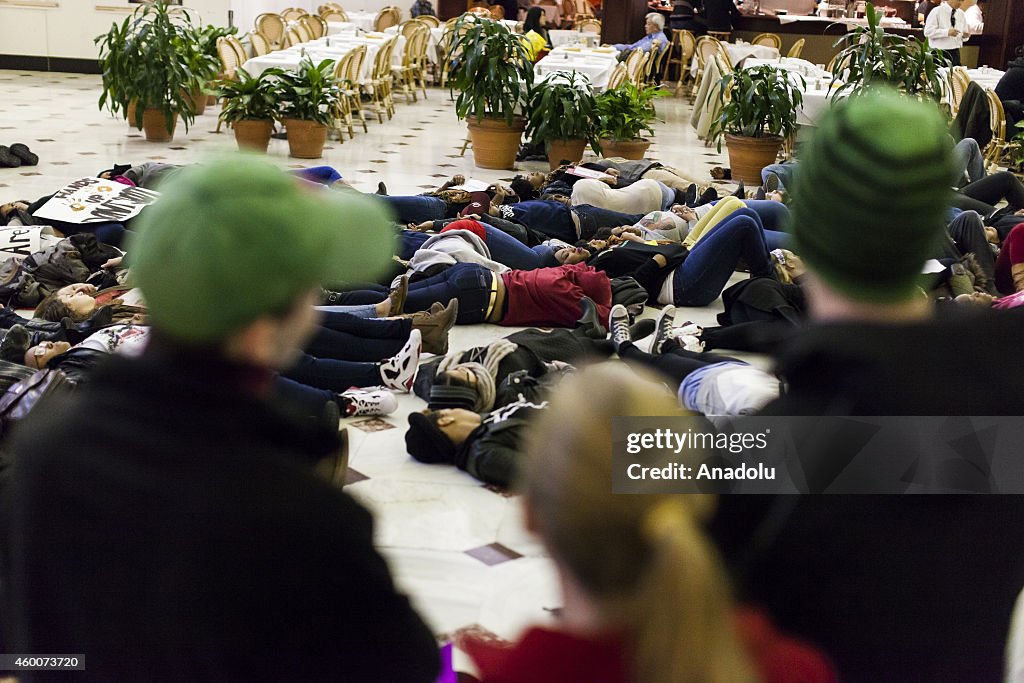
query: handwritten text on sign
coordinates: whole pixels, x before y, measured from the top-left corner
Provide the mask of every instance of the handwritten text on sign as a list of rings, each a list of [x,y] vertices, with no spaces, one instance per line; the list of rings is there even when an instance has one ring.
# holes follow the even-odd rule
[[[35,217],[75,224],[84,224],[106,222],[122,222],[138,215],[144,207],[158,199],[160,194],[154,191],[125,185],[96,177],[78,179],[56,193],[50,200],[34,213]]]

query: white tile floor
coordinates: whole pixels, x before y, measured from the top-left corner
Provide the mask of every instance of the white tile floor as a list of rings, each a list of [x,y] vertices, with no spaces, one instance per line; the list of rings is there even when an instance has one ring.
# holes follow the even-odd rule
[[[424,407],[421,400],[406,395],[400,399],[398,412],[386,419],[398,428],[368,434],[350,426],[353,483],[346,489],[373,510],[377,520],[377,543],[388,559],[402,588],[409,593],[438,635],[475,623],[509,639],[526,624],[545,620],[559,602],[555,577],[541,547],[522,527],[518,500],[486,489],[469,476],[452,468],[419,465],[404,452],[404,425],[408,412]],[[99,77],[81,75],[0,71],[0,144],[26,143],[41,157],[38,167],[0,170],[0,201],[34,199],[57,190],[65,183],[120,163],[139,163],[150,160],[184,164],[236,149],[231,131],[215,135],[215,108],[200,118],[187,134],[181,128],[171,144],[147,143],[138,131],[98,110]],[[464,158],[458,155],[465,133],[446,91],[430,89],[429,100],[410,105],[399,99],[396,118],[382,125],[370,121],[368,134],[359,133],[354,141],[329,142],[323,160],[303,161],[288,158],[286,141],[272,141],[268,158],[286,168],[331,164],[362,191],[374,191],[379,180],[385,181],[391,194],[417,194],[458,172],[488,182],[512,176],[511,172],[474,169],[471,150]],[[724,157],[697,141],[688,124],[690,107],[683,99],[668,98],[657,101],[660,122],[650,156],[710,183],[709,168],[724,164]],[[455,329],[450,340],[453,351],[488,343],[513,331],[493,326],[474,326]],[[711,325],[720,305],[685,311],[686,318]],[[546,170],[546,164],[525,163],[523,170]]]

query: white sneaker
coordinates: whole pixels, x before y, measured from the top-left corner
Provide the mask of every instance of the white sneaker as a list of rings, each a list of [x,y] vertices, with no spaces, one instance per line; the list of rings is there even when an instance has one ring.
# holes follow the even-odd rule
[[[694,335],[683,334],[679,334],[672,337],[680,347],[691,352],[700,353],[704,351],[705,346],[704,342]]]
[[[617,351],[626,343],[632,341],[629,329],[630,323],[628,312],[625,307],[620,304],[616,304],[610,309],[608,323],[608,328],[611,334],[611,339]]]
[[[352,388],[339,395],[339,403],[344,417],[388,415],[394,412],[397,408],[397,399],[392,392],[382,387],[374,387],[372,388]]]
[[[682,336],[689,336],[700,337],[703,332],[703,328],[695,323],[688,321],[682,325],[671,330],[671,336],[675,337]]]
[[[417,372],[422,346],[420,331],[413,329],[405,346],[395,356],[381,361],[379,365],[381,378],[385,387],[406,393],[411,391]]]

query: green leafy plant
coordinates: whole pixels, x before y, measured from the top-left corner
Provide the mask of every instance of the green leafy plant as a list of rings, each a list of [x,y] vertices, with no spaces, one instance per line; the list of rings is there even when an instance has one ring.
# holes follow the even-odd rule
[[[886,33],[880,24],[882,16],[871,3],[866,3],[867,25],[855,27],[836,41],[833,46],[841,48],[833,61],[832,76],[842,84],[833,91],[833,97],[856,93],[873,86],[882,85],[895,88],[908,94],[940,101],[948,85],[948,77],[939,72],[940,67],[948,65],[948,60],[941,52],[930,48],[928,41]]]
[[[588,77],[574,72],[555,72],[552,76],[532,87],[528,100],[527,136],[535,143],[545,143],[545,150],[550,150],[551,140],[565,140],[584,139],[593,145],[597,145],[597,132],[595,124],[597,117],[597,103]]]
[[[1012,167],[1010,168],[1019,174],[1024,173],[1024,120],[1016,122],[1015,127],[1017,130],[1016,134],[1011,138],[1011,145],[1009,150]]]
[[[273,96],[278,105],[280,117],[312,121],[325,125],[330,125],[334,113],[340,102],[341,92],[333,77],[335,62],[328,59],[316,64],[308,57],[304,57],[296,71],[282,71],[275,75],[273,92]]]
[[[181,47],[182,57],[186,60],[199,88],[205,88],[217,75],[220,69],[220,62],[216,47],[217,39],[224,36],[232,35],[237,32],[237,28],[224,28],[212,26],[190,28],[188,39]]]
[[[807,88],[803,77],[797,75],[799,86],[791,80],[790,72],[767,65],[737,70],[722,77],[718,85],[718,98],[722,105],[717,119],[713,122],[709,132],[713,139],[717,139],[720,151],[722,135],[729,134],[750,137],[780,136],[785,137],[795,132],[797,127],[797,112],[803,101],[802,90]]]
[[[114,24],[108,33],[97,37],[94,42],[98,45],[103,84],[98,106],[108,108],[112,113],[127,112],[129,103],[137,103],[133,124],[141,129],[144,109],[156,109],[164,112],[169,133],[173,131],[175,115],[180,115],[187,131],[196,114],[188,92],[202,85],[201,77],[193,72],[191,61],[195,50],[191,16],[187,10],[158,1],[141,6],[120,24]]]
[[[243,120],[272,120],[276,118],[278,105],[277,94],[280,79],[287,75],[282,69],[274,68],[265,70],[258,76],[254,77],[239,67],[236,71],[236,79],[224,79],[216,82],[211,93],[224,102],[219,118],[226,123],[232,123]]]
[[[598,129],[598,137],[619,141],[628,141],[637,139],[643,131],[653,136],[654,132],[650,125],[657,119],[653,100],[668,94],[655,86],[638,87],[630,82],[626,82],[616,88],[608,90],[596,96]]]
[[[474,17],[465,13],[452,28],[453,37],[447,58],[452,65],[450,72],[450,91],[459,93],[456,99],[456,113],[460,119],[503,118],[509,126],[525,104],[533,78],[533,67],[521,36],[512,32],[503,23]]]

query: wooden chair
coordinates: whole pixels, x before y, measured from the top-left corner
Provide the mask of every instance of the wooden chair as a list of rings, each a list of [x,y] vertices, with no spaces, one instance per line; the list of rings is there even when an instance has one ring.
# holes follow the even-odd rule
[[[661,50],[661,40],[653,41],[645,71],[645,77],[644,82],[647,84],[655,84],[661,73],[662,67],[661,67],[665,54],[669,51],[667,47]]]
[[[345,13],[341,5],[337,3],[331,2],[325,2],[318,7],[317,14],[321,16],[327,12],[338,12]]]
[[[350,51],[352,57],[347,71],[344,75],[346,86],[342,94],[349,99],[348,108],[353,117],[358,113],[360,122],[365,132],[368,132],[364,110],[362,105],[361,90],[363,78],[363,66],[367,52],[366,45],[360,45]]]
[[[343,22],[347,23],[349,20],[346,14],[342,11],[330,9],[319,15],[326,22]]]
[[[648,53],[638,50],[634,50],[628,56],[624,63],[626,68],[627,75],[627,79],[638,86],[642,83],[643,75],[643,71],[648,59]]]
[[[283,10],[280,14],[286,23],[287,22],[297,21],[308,14],[308,11],[302,8],[295,7]]]
[[[725,43],[718,41],[716,44],[716,54],[722,58],[727,65],[728,65],[731,72],[734,68],[731,56],[728,51]]]
[[[682,91],[684,83],[689,73],[689,69],[695,50],[695,38],[691,31],[683,29],[674,29],[672,33],[672,38],[669,45],[667,57],[663,61],[664,66],[661,77],[662,82],[670,81],[670,73],[673,66],[678,67],[678,75],[674,95],[678,96]]]
[[[429,25],[430,28],[436,28],[440,27],[441,23],[440,19],[438,17],[431,15],[422,15],[416,18],[416,19]]]
[[[609,90],[615,89],[627,81],[627,69],[624,63],[618,63],[614,68],[612,73],[610,76],[607,88]]]
[[[235,80],[237,76],[236,72],[242,63],[236,50],[230,43],[227,38],[222,36],[217,39],[216,43],[216,47],[221,66],[220,74],[222,79],[229,80]],[[219,119],[215,132],[220,132],[223,121]]]
[[[709,36],[702,36],[696,40],[695,47],[695,55],[698,67],[696,77],[693,84],[691,96],[695,97],[700,87],[706,65],[719,51],[719,41]]]
[[[713,38],[722,42],[730,42],[731,38],[731,32],[713,31],[708,31],[707,36]]]
[[[998,95],[991,88],[985,91],[989,106],[990,129],[992,134],[991,140],[984,150],[984,156],[989,172],[995,171],[1007,150],[1014,145],[1006,139],[1006,118],[1002,103]]]
[[[576,26],[577,31],[587,33],[592,33],[600,35],[602,26],[601,20],[594,18],[584,18],[583,20],[577,21]]]
[[[378,32],[382,32],[389,27],[398,25],[400,22],[400,18],[396,18],[395,15],[394,8],[386,7],[380,10],[377,14],[374,21],[374,31]]]
[[[244,64],[249,59],[249,55],[244,45],[240,42],[238,38],[234,36],[226,36],[227,42],[234,51],[240,64]]]
[[[273,13],[265,13],[258,16],[255,21],[255,30],[265,36],[273,49],[279,48],[283,42],[286,26],[284,19],[280,15]]]
[[[271,52],[270,43],[265,36],[257,31],[251,31],[249,34],[249,42],[253,49],[255,56],[263,56]]]
[[[325,20],[318,15],[306,15],[301,21],[314,40],[324,37],[327,33],[327,24]]]
[[[413,30],[407,35],[402,57],[402,65],[393,69],[402,86],[402,91],[408,103],[417,101],[416,89],[422,80],[424,84],[423,92],[425,97],[425,82],[421,72],[422,67],[421,54],[425,57],[426,45],[430,30],[418,22],[407,22],[413,24]]]
[[[423,27],[422,23],[415,19],[413,19],[403,22],[399,26],[399,33],[408,40],[414,33]]]
[[[311,33],[309,28],[303,18],[301,19],[292,27],[299,36],[300,42],[305,43],[311,41],[314,37]]]
[[[961,66],[957,66],[950,69],[949,80],[950,115],[955,116],[958,110],[964,94],[970,81],[966,68]]]
[[[780,36],[776,34],[767,32],[756,35],[751,42],[754,45],[762,45],[774,48],[777,50],[781,50],[782,41]]]
[[[790,58],[800,58],[806,39],[800,38],[793,44],[787,53],[786,56]]]
[[[284,39],[281,46],[286,49],[301,44],[303,41],[298,31],[294,27],[288,29],[285,33]]]
[[[375,56],[374,65],[370,81],[367,85],[371,88],[371,100],[374,104],[379,123],[383,123],[385,114],[390,121],[394,114],[394,106],[392,94],[392,85],[393,79],[391,61],[394,46],[397,41],[397,37],[391,37],[385,41]]]

